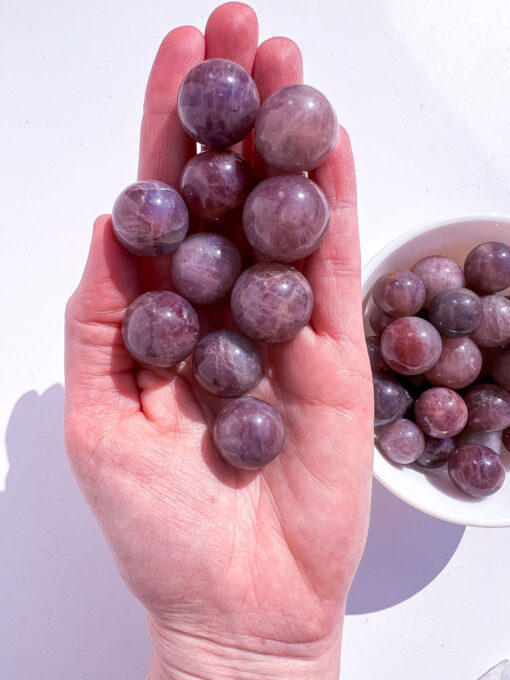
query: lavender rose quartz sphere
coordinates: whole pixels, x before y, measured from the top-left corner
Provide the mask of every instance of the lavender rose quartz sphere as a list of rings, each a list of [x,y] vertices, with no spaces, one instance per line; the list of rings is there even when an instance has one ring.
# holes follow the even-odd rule
[[[429,314],[428,319],[443,336],[453,338],[471,335],[478,329],[482,322],[484,314],[482,301],[473,291],[464,288],[446,289],[439,292],[432,300],[429,305]]]
[[[417,375],[425,372],[431,368],[440,357],[442,347],[441,338],[437,330],[427,321],[418,317],[403,317],[392,322],[384,331],[381,340],[381,349],[382,355],[387,364],[396,372],[406,375]]]
[[[411,396],[403,386],[391,377],[377,375],[373,377],[374,395],[374,423],[376,427],[393,422],[403,417],[405,413],[412,404],[413,400]]]
[[[118,241],[130,252],[139,256],[156,256],[173,252],[186,236],[189,221],[187,208],[180,194],[170,186],[162,182],[154,180],[144,180],[130,185],[118,196],[112,210],[113,229]]]
[[[418,459],[423,452],[425,447],[425,439],[423,433],[417,425],[408,419],[402,418],[393,423],[387,425],[380,430],[377,440],[382,451],[392,462],[400,464],[408,464],[413,462]]]
[[[478,328],[473,334],[472,338],[480,347],[502,347],[510,342],[510,300],[500,295],[489,295],[481,298],[483,309],[483,317],[482,322]]]
[[[429,469],[439,467],[445,464],[450,456],[456,448],[455,441],[451,438],[438,439],[425,435],[425,448],[422,454],[415,462],[420,467]]]
[[[411,271],[421,278],[425,286],[426,292],[425,304],[428,305],[435,296],[442,290],[446,288],[462,288],[465,284],[465,279],[462,270],[456,262],[449,258],[438,255],[424,257],[411,267]]]
[[[243,223],[244,231],[249,242],[256,250],[272,260],[284,262],[292,262],[310,255],[320,244],[329,223],[329,210],[326,198],[320,188],[313,182],[305,177],[289,175],[270,178],[258,184],[249,195],[243,210]]]
[[[505,429],[510,426],[510,393],[496,385],[488,384],[480,384],[473,387],[468,391],[464,398],[468,409],[468,423],[470,427],[477,430],[489,431],[500,431]]]
[[[243,397],[229,402],[219,412],[214,423],[213,436],[215,444],[223,460],[234,467],[248,470],[259,469],[275,459],[283,447],[285,436],[284,426],[280,415],[276,409],[265,401],[251,397]]]
[[[475,342],[466,336],[465,338],[443,338],[441,355],[436,363],[425,374],[425,378],[434,385],[446,387],[452,389],[460,389],[473,383],[480,374],[482,365],[482,354]]]
[[[209,392],[223,398],[229,398],[238,397],[250,390],[259,380],[262,369],[262,363],[260,355],[253,342],[235,330],[219,330],[207,334],[198,344],[193,353],[192,366],[193,374],[199,385]]]
[[[260,103],[258,91],[254,81],[239,64],[225,59],[214,58],[205,61],[196,66],[185,76],[178,93],[178,114],[186,133],[201,144],[214,148],[222,148],[230,146],[242,140],[252,129]]]
[[[425,300],[425,286],[419,277],[411,271],[402,270],[382,275],[377,281],[374,286],[373,293],[374,304],[385,313],[393,317],[413,316],[419,312],[423,305]]]
[[[234,152],[213,150],[204,152],[194,156],[186,163],[181,176],[180,185],[180,191],[190,211],[199,218],[211,222],[220,222],[228,219],[240,211],[247,197],[253,182],[253,173],[249,165],[242,156]]]
[[[390,374],[391,370],[384,360],[380,350],[380,338],[377,336],[369,336],[365,338],[367,350],[372,372],[375,375],[384,375]]]
[[[218,234],[204,232],[191,235],[180,246],[174,254],[172,260],[172,279],[177,290],[187,299],[194,303],[204,305],[213,303],[223,299],[230,290],[241,271],[242,262],[240,253],[234,244],[226,238]]]
[[[416,422],[423,432],[434,438],[451,438],[459,434],[465,427],[468,417],[468,410],[462,398],[455,392],[447,388],[436,387],[424,391],[415,403],[414,411]]]
[[[124,343],[131,355],[142,364],[159,367],[170,367],[187,357],[197,344],[199,337],[199,323],[197,315],[192,306],[181,296],[169,291],[155,291],[145,293],[134,300],[126,311],[122,325],[122,334]]]
[[[489,242],[480,245],[473,249],[467,256],[464,265],[464,270],[466,279],[469,285],[475,289],[485,293],[494,293],[502,291],[510,286],[510,247],[506,244],[495,242]]]
[[[461,447],[451,454],[448,461],[448,470],[451,480],[458,489],[467,495],[477,498],[491,495],[500,489],[505,479],[505,469],[500,457],[490,449],[480,444],[474,444]]]
[[[234,319],[240,330],[250,338],[270,343],[287,341],[294,337],[310,320],[313,307],[313,293],[307,280],[298,270],[285,264],[275,263],[259,263],[244,271],[234,285],[231,297],[231,308]]]
[[[302,83],[285,87],[270,95],[262,105],[255,121],[255,146],[267,164],[285,172],[298,172],[311,170],[322,164],[334,147],[338,136],[338,124],[336,116],[330,104],[324,95],[314,88]]]

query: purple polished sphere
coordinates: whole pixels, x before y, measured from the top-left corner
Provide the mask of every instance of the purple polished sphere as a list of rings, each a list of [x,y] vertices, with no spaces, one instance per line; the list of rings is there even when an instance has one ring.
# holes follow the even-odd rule
[[[429,469],[440,467],[445,464],[450,456],[456,448],[454,440],[451,438],[436,439],[427,435],[425,437],[425,448],[422,454],[415,462],[421,467]]]
[[[460,448],[450,455],[448,462],[448,470],[450,478],[456,487],[465,494],[477,498],[491,495],[500,489],[505,479],[505,469],[500,457],[490,449],[482,445],[473,444]]]
[[[321,165],[334,147],[338,136],[338,124],[336,116],[329,102],[324,95],[314,88],[304,84],[297,84],[282,88],[268,97],[262,105],[255,121],[255,146],[267,164],[285,172],[308,171]]]
[[[373,375],[388,374],[391,370],[384,360],[381,353],[380,346],[380,338],[376,336],[369,336],[365,338],[371,368]]]
[[[374,423],[376,427],[390,423],[401,418],[411,406],[413,401],[412,397],[403,386],[390,376],[373,376],[374,398]]]
[[[259,353],[253,342],[240,333],[234,330],[219,330],[207,334],[198,344],[193,353],[192,367],[194,376],[198,383],[207,391],[220,397],[227,398],[238,397],[250,390],[259,381],[262,370],[262,361]]]
[[[429,321],[435,326],[442,336],[452,338],[467,336],[475,332],[482,322],[484,313],[481,299],[471,290],[464,288],[446,289],[439,292],[432,300],[429,305]]]
[[[510,452],[510,427],[506,429],[505,429],[502,434],[502,442],[507,451]]]
[[[467,337],[465,338],[442,338],[442,349],[439,360],[425,373],[425,377],[431,384],[457,390],[467,386],[474,382],[481,372],[482,362],[482,354],[474,341]]]
[[[172,260],[172,279],[177,290],[187,299],[197,304],[210,304],[223,299],[233,286],[241,271],[242,264],[240,253],[234,244],[226,238],[217,234],[204,232],[191,235],[180,246],[174,254]]]
[[[467,256],[464,265],[464,271],[466,280],[470,286],[479,291],[485,293],[494,293],[504,290],[510,286],[510,247],[505,244],[497,242],[488,242],[475,247]]]
[[[376,282],[373,289],[373,298],[375,305],[385,313],[393,317],[413,316],[419,312],[423,305],[425,300],[425,286],[419,277],[411,271],[401,270],[382,275]]]
[[[202,62],[193,68],[184,78],[178,92],[178,114],[186,133],[201,144],[214,148],[228,147],[242,140],[252,129],[260,103],[259,95],[255,83],[241,65],[225,59],[213,58]]]
[[[487,447],[499,455],[501,453],[502,445],[502,431],[494,431],[490,432],[475,430],[468,426],[455,438],[456,448],[460,448],[467,445],[476,444],[481,444]]]
[[[258,184],[249,195],[243,210],[243,225],[246,236],[250,244],[263,255],[273,260],[284,262],[293,262],[309,255],[318,248],[329,224],[329,210],[326,198],[321,190],[313,181],[301,176],[290,175],[273,177]]]
[[[235,322],[242,332],[253,339],[270,343],[286,341],[294,337],[310,320],[313,307],[313,293],[307,280],[299,271],[287,265],[278,263],[259,263],[244,271],[234,285],[231,298],[231,307]]]
[[[425,440],[424,435],[418,426],[408,419],[401,419],[383,427],[378,434],[377,439],[379,446],[382,451],[392,462],[400,464],[408,464],[417,460],[423,452],[425,447]]]
[[[122,334],[124,343],[131,355],[142,364],[159,367],[170,367],[187,357],[197,344],[199,337],[199,323],[197,315],[192,306],[181,296],[169,291],[153,291],[144,294],[135,299],[127,309],[122,324]]]
[[[221,222],[240,212],[248,195],[253,182],[253,173],[249,164],[239,154],[229,151],[212,150],[201,153],[191,158],[186,164],[181,175],[180,186],[181,193],[190,211],[200,219],[212,222]]]
[[[138,181],[127,187],[117,198],[112,210],[112,218],[114,233],[122,245],[130,252],[139,256],[156,256],[172,252],[176,249],[186,236],[189,221],[187,208],[181,195],[169,185],[155,180]]]
[[[473,334],[472,339],[479,345],[483,347],[504,347],[510,340],[510,300],[502,296],[496,295],[490,295],[481,298],[483,309],[483,319],[481,324]]]
[[[510,393],[510,350],[500,355],[495,361],[492,367],[492,374],[495,381],[498,385]]]
[[[468,422],[470,427],[477,430],[492,431],[500,431],[505,429],[510,426],[510,393],[496,385],[488,384],[481,384],[473,387],[468,391],[464,398],[468,409]]]
[[[280,415],[276,409],[265,401],[252,397],[242,397],[226,404],[217,415],[214,425],[213,434],[215,444],[222,458],[233,467],[251,470],[261,468],[273,460],[282,449],[285,437],[284,426]]]
[[[465,279],[462,270],[456,262],[449,258],[438,255],[424,257],[411,267],[411,271],[421,278],[425,286],[426,292],[426,297],[425,304],[428,305],[435,296],[442,290],[446,288],[462,288],[465,284]]]
[[[389,316],[376,306],[374,304],[371,308],[368,315],[368,320],[370,325],[372,329],[376,335],[380,336],[390,323],[394,320],[393,317]]]
[[[441,338],[437,330],[427,321],[418,317],[403,317],[392,322],[383,333],[381,341],[381,350],[384,360],[394,371],[406,375],[416,375],[426,372],[436,363],[441,353]]]
[[[468,411],[463,399],[455,392],[447,388],[437,387],[424,391],[415,403],[414,410],[416,422],[425,434],[438,439],[454,437],[462,431],[466,424],[468,417]]]

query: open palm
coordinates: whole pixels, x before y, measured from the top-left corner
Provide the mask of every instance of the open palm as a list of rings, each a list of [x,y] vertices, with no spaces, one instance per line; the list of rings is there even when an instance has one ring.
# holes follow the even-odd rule
[[[290,342],[263,347],[264,376],[252,394],[271,402],[280,411],[287,431],[284,449],[279,457],[260,472],[242,471],[227,466],[214,451],[210,425],[221,402],[199,391],[186,364],[170,369],[137,368],[122,343],[120,325],[127,305],[145,290],[171,287],[168,256],[149,261],[134,258],[116,242],[109,215],[95,222],[91,251],[81,283],[68,304],[66,331],[66,437],[74,472],[103,529],[127,585],[146,607],[154,639],[175,641],[175,637],[197,636],[214,644],[276,655],[303,645],[315,651],[339,641],[345,601],[366,537],[371,475],[372,410],[370,374],[363,337],[354,168],[347,134],[341,127],[336,148],[323,166],[311,174],[328,198],[331,214],[330,230],[318,251],[304,262],[303,271],[314,289],[315,305],[311,323]],[[273,37],[257,48],[257,21],[252,9],[237,2],[219,7],[210,17],[204,37],[196,28],[183,27],[168,33],[158,52],[147,87],[141,139],[139,179],[159,179],[176,186],[181,169],[196,147],[183,133],[176,114],[176,92],[185,73],[204,58],[223,57],[237,61],[253,74],[263,101],[273,90],[302,80],[301,55],[293,41]],[[246,141],[241,150],[253,162],[251,141]]]

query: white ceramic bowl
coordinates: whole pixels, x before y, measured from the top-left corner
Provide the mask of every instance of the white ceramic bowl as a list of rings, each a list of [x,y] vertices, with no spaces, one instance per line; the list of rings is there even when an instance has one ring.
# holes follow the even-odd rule
[[[493,495],[482,499],[472,499],[457,491],[450,481],[445,467],[424,472],[416,465],[402,466],[393,464],[375,447],[374,475],[383,485],[398,497],[412,506],[434,517],[458,524],[489,527],[510,527],[510,452],[503,450],[501,455],[508,475],[501,489]],[[453,219],[424,225],[401,236],[382,249],[363,269],[363,292],[366,335],[373,334],[366,318],[366,313],[370,307],[372,286],[383,273],[399,269],[409,269],[416,261],[428,255],[441,254],[452,258],[462,266],[466,255],[474,246],[487,241],[510,242],[510,216],[486,215]]]

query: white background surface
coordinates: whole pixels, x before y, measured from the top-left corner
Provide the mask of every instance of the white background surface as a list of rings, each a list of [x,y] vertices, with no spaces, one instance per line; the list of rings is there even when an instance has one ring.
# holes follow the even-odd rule
[[[94,216],[109,211],[118,192],[135,178],[140,116],[144,86],[157,46],[168,29],[185,22],[203,27],[214,1],[112,0],[64,1],[2,0],[0,22],[0,150],[2,203],[0,289],[2,293],[0,427],[7,445],[0,450],[0,483],[7,477],[0,499],[0,677],[12,680],[112,680],[140,680],[147,671],[150,653],[141,609],[121,585],[102,538],[69,475],[62,446],[63,308],[83,269]],[[260,19],[261,39],[284,34],[299,42],[305,58],[305,80],[327,93],[351,136],[358,168],[361,235],[364,262],[391,238],[424,221],[482,212],[510,213],[510,3],[506,0],[371,0],[343,1],[253,0]],[[343,680],[473,680],[491,665],[510,654],[510,530],[464,529],[436,521],[406,507],[376,484],[372,526],[365,556],[352,591],[343,642]]]

